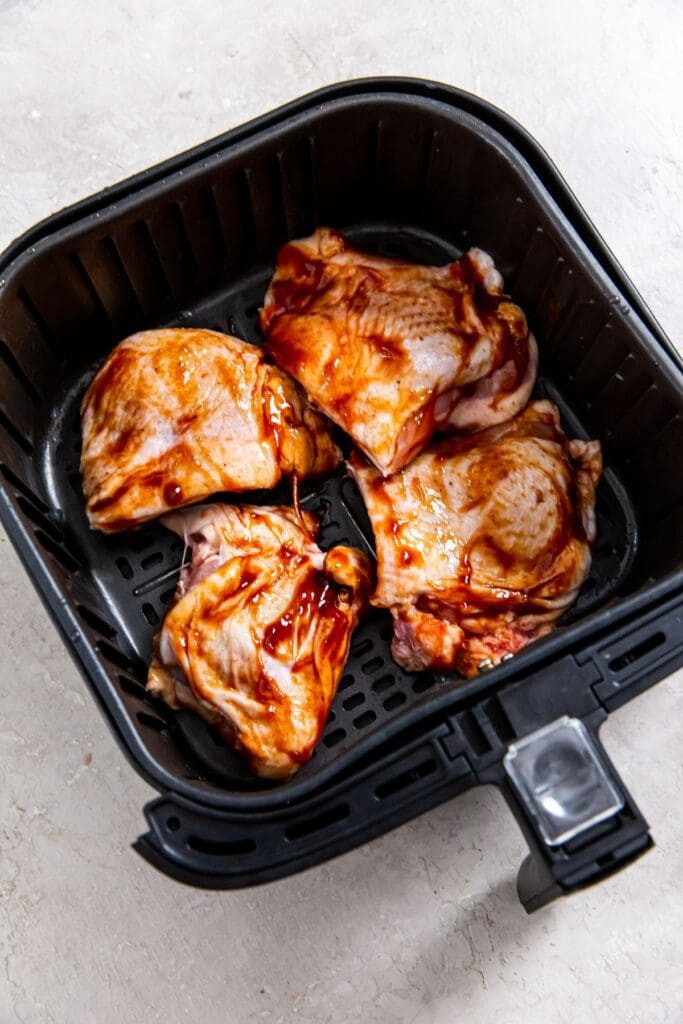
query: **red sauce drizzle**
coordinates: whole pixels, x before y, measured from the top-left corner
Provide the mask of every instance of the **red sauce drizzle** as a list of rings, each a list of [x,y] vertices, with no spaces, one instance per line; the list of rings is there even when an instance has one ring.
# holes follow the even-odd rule
[[[464,318],[464,298],[467,293],[471,294],[473,303],[479,317],[486,329],[494,328],[493,332],[502,331],[502,343],[498,357],[492,371],[511,361],[516,369],[503,389],[501,396],[517,387],[526,372],[529,358],[528,341],[528,329],[524,329],[524,315],[505,293],[492,294],[486,290],[469,258],[466,254],[453,267],[453,275],[457,285],[454,294],[454,316],[459,324]],[[476,389],[478,382],[476,381],[461,388],[463,396],[470,396]],[[474,344],[480,337],[476,331],[469,340]],[[501,313],[500,308],[504,303],[512,308]],[[517,321],[515,330],[511,321]],[[467,332],[462,335],[467,340]]]
[[[184,496],[182,488],[178,482],[173,480],[166,483],[163,488],[163,497],[166,504],[172,507],[174,507],[182,503],[184,499]]]
[[[329,619],[335,628],[326,637],[324,646],[327,652],[335,647],[341,630],[347,631],[347,618],[338,606],[338,593],[323,571],[309,570],[285,612],[274,622],[269,625],[264,634],[263,647],[273,656],[279,647],[292,639],[295,629],[309,621],[313,615]]]
[[[553,442],[562,448],[559,456],[566,466],[566,480],[552,480],[556,501],[557,519],[554,532],[536,558],[526,560],[523,554],[501,548],[495,537],[484,528],[474,534],[461,554],[459,576],[440,598],[436,595],[422,595],[416,602],[417,609],[429,612],[446,621],[458,621],[462,615],[498,615],[510,611],[520,614],[539,610],[533,599],[537,590],[545,586],[548,574],[563,551],[574,540],[585,542],[586,538],[581,515],[581,504],[574,461],[569,454],[567,439],[551,420],[513,423],[503,435],[498,428],[491,428],[495,438],[519,436]],[[484,502],[494,493],[501,473],[505,469],[503,453],[493,439],[489,444],[482,436],[469,439],[456,438],[440,445],[438,460],[444,472],[449,458],[473,447],[481,447],[481,456],[471,477],[467,503],[460,509],[462,513]],[[500,567],[500,586],[488,594],[482,594],[473,590],[471,556],[476,549],[485,549]],[[516,565],[528,570],[542,582],[528,590],[510,590],[506,585],[506,577]],[[404,565],[409,565],[418,553],[404,547],[399,540],[400,522],[390,518],[387,525],[397,547],[397,559]],[[386,495],[383,478],[377,477],[372,482],[378,498]],[[570,582],[557,577],[553,578],[553,585],[559,593]]]
[[[238,589],[243,590],[250,586],[256,579],[256,574],[248,570],[243,573]]]
[[[264,330],[268,330],[274,319],[288,312],[304,312],[311,304],[321,289],[325,267],[325,262],[315,257],[311,258],[297,245],[290,243],[282,247],[278,255],[277,264],[279,278],[272,283],[273,303],[262,311],[261,319]]]
[[[94,503],[90,506],[92,512],[100,511],[110,507],[118,502],[135,483],[142,487],[157,488],[162,485],[164,478],[164,474],[160,472],[154,472],[135,479],[128,481],[115,490],[112,494]]]
[[[323,571],[310,569],[301,582],[288,607],[279,618],[268,626],[263,637],[263,649],[273,657],[294,640],[296,630],[305,631],[313,619],[318,620],[319,652],[325,661],[334,666],[339,666],[346,652],[349,635],[349,617],[339,603],[340,591]],[[278,744],[294,762],[302,764],[308,761],[326,722],[328,705],[321,690],[311,687],[309,711],[317,718],[317,731],[312,742],[300,750],[292,749],[287,739],[288,731],[286,720],[276,727],[278,734]],[[268,705],[268,713],[275,715],[284,700],[274,681],[261,674],[255,685],[256,695],[262,703]],[[315,675],[316,669],[311,655],[293,665],[296,672],[308,668]],[[296,552],[290,552],[290,557],[297,558]]]
[[[112,352],[107,361],[91,384],[87,394],[87,400],[96,415],[102,414],[109,395],[121,390],[121,386],[125,378],[131,358],[131,352],[124,346],[120,346]]]

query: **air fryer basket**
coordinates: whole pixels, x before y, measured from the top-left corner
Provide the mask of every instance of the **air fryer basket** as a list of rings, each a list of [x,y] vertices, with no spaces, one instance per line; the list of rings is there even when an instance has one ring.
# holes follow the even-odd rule
[[[646,825],[600,746],[596,731],[609,712],[683,663],[683,476],[675,469],[683,438],[683,378],[679,358],[547,159],[531,139],[501,112],[458,90],[419,81],[375,79],[333,87],[303,99],[54,216],[14,243],[0,260],[0,508],[4,525],[133,765],[162,795],[145,809],[151,830],[135,844],[143,855],[176,878],[211,887],[241,886],[285,875],[349,848],[482,781],[501,785],[530,843],[532,856],[520,874],[520,895],[528,910],[612,872],[652,845]],[[182,551],[178,540],[155,523],[128,535],[105,537],[87,529],[78,470],[80,397],[98,364],[115,342],[133,330],[170,323],[218,328],[259,343],[257,313],[279,244],[320,224],[337,226],[363,247],[419,261],[445,262],[473,244],[490,251],[540,341],[539,391],[557,403],[570,434],[602,440],[606,469],[597,499],[599,535],[592,572],[578,602],[555,633],[473,681],[404,672],[391,660],[389,614],[372,611],[360,627],[323,738],[312,760],[294,779],[272,787],[255,780],[205,723],[188,713],[171,714],[143,691],[151,640],[172,597]],[[599,822],[587,812],[571,839],[548,839],[542,805],[521,786],[511,767],[529,735],[553,723],[536,741],[571,782],[590,763],[620,797]],[[348,541],[371,550],[372,534],[355,486],[343,473],[305,491],[304,503],[323,517],[323,546]],[[567,742],[566,718],[580,741],[587,763],[572,762]],[[290,500],[287,487],[248,500]]]

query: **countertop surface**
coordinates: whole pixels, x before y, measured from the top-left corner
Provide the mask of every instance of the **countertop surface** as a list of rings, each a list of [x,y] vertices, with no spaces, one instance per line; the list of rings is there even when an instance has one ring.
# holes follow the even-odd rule
[[[293,878],[253,890],[216,894],[173,884],[142,862],[129,845],[143,829],[142,808],[154,793],[128,766],[4,536],[0,538],[0,766],[0,1024],[139,1024],[151,1022],[385,1022],[506,1024],[577,1021],[664,1024],[683,1022],[682,898],[683,865],[681,671],[614,715],[602,733],[606,746],[650,824],[657,847],[631,868],[596,888],[527,917],[516,900],[515,877],[526,847],[499,794],[485,789],[467,794],[358,850]],[[446,81],[478,93],[513,114],[545,147],[673,339],[680,339],[683,325],[683,155],[679,75],[683,7],[674,0],[557,3],[511,0],[374,4],[353,0],[338,5],[233,1],[224,4],[120,0],[101,5],[65,0],[0,0],[0,248],[37,220],[77,199],[320,85],[369,74],[409,74]]]

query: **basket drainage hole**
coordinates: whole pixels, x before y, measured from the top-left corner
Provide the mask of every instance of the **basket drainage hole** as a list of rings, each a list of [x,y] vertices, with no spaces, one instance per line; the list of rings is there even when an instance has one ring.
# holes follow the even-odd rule
[[[167,724],[164,720],[156,717],[145,712],[137,712],[136,717],[139,723],[160,732],[166,730]]]
[[[395,678],[391,675],[386,675],[372,683],[372,688],[373,692],[380,694],[391,688],[395,685]]]
[[[146,570],[162,562],[163,560],[163,554],[157,550],[141,559],[141,569]]]
[[[120,686],[123,691],[131,696],[141,700],[147,700],[148,695],[145,687],[140,683],[134,681],[123,675],[118,676]]]
[[[343,728],[339,728],[323,737],[323,743],[324,747],[330,748],[336,745],[346,737],[346,732]]]
[[[377,656],[362,664],[361,668],[364,674],[371,675],[384,666],[384,658]]]
[[[354,684],[355,680],[353,674],[347,674],[342,677],[338,687],[338,691],[340,692],[347,689]]]
[[[167,826],[169,830],[175,832],[179,831],[181,824],[179,818],[172,816],[167,819]]]
[[[352,641],[351,646],[351,652],[353,656],[360,657],[372,650],[373,643],[371,639],[367,637],[357,641]]]
[[[134,573],[133,569],[127,559],[123,557],[116,558],[116,564],[122,577],[127,580],[131,579],[133,577]]]
[[[395,692],[386,699],[383,704],[384,709],[388,711],[392,710],[400,706],[406,702],[406,695],[400,692]]]
[[[142,604],[142,613],[148,623],[153,626],[157,625],[159,622],[159,616],[153,606],[148,603]]]
[[[361,692],[356,692],[342,702],[342,707],[346,710],[352,710],[357,707],[365,701],[365,695]]]

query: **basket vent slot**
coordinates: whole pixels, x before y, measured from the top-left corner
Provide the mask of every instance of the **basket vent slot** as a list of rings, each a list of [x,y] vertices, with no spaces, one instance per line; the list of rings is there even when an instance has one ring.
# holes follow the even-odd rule
[[[143,725],[159,732],[165,731],[168,727],[167,723],[162,719],[143,711],[139,711],[136,715],[138,722]]]
[[[141,610],[144,617],[150,625],[155,626],[159,624],[159,616],[154,607],[149,603],[144,603]]]
[[[4,477],[16,490],[22,494],[40,511],[44,513],[48,513],[49,509],[37,495],[18,477],[14,474],[10,468],[3,464],[0,464],[0,471]]]
[[[380,669],[384,667],[384,660],[381,656],[377,656],[364,663],[361,666],[363,673],[370,676]]]
[[[377,799],[382,800],[394,795],[413,785],[417,782],[433,774],[437,768],[437,762],[433,757],[421,762],[412,768],[383,783],[376,787],[375,792]]]
[[[285,829],[284,834],[286,839],[292,841],[298,840],[338,823],[350,816],[350,809],[348,805],[341,804],[321,814],[296,823]]]
[[[609,665],[610,671],[617,673],[621,671],[629,665],[650,653],[666,641],[666,637],[664,633],[660,631],[643,640],[617,657],[610,660]]]
[[[343,701],[341,706],[346,710],[352,710],[365,702],[365,696],[361,691],[357,691]]]
[[[351,674],[345,674],[342,678],[338,686],[338,692],[344,691],[354,685],[355,681],[355,677]]]
[[[391,711],[399,707],[405,703],[407,699],[405,694],[399,691],[397,691],[389,696],[383,703],[384,710]]]
[[[116,564],[119,571],[124,579],[128,580],[132,578],[134,574],[134,571],[129,561],[123,556],[116,559]]]
[[[374,681],[372,684],[372,691],[378,694],[381,694],[394,687],[396,681],[395,676],[391,674],[387,674]]]
[[[351,653],[356,657],[360,657],[370,652],[373,646],[372,638],[366,637],[364,638],[354,638],[351,642]]]
[[[24,310],[29,320],[34,326],[49,348],[60,360],[64,357],[64,353],[61,347],[57,342],[50,328],[26,290],[22,286],[17,293],[17,298]]]
[[[356,729],[362,729],[373,723],[377,716],[375,711],[368,710],[353,720],[353,724]]]
[[[338,728],[323,737],[323,745],[328,748],[333,747],[346,738],[346,730],[342,728]]]
[[[32,503],[22,495],[17,496],[17,503],[23,512],[34,524],[38,526],[57,543],[63,543],[63,536],[61,532],[47,516],[36,508]]]
[[[254,839],[247,838],[236,840],[212,840],[197,836],[189,836],[186,844],[195,851],[212,856],[238,856],[254,852],[257,848]],[[171,817],[166,824],[173,831],[178,831],[180,824],[177,818]]]
[[[9,347],[4,341],[0,340],[0,359],[4,362],[8,369],[25,391],[34,404],[38,404],[42,401],[42,397],[26,374]]]
[[[35,530],[35,536],[43,548],[56,558],[57,560],[68,573],[76,573],[81,567],[78,561],[66,551],[41,529]]]
[[[30,440],[24,436],[14,424],[1,409],[0,412],[0,425],[3,426],[7,433],[23,452],[29,456],[33,454],[33,446]]]
[[[143,685],[123,675],[119,675],[118,678],[119,684],[122,690],[130,696],[134,697],[141,700],[148,700],[148,693]]]
[[[114,638],[117,633],[116,629],[103,619],[96,613],[84,605],[78,605],[77,608],[79,614],[85,623],[105,638],[110,639]]]
[[[141,665],[137,665],[117,648],[105,640],[101,640],[97,642],[97,650],[112,664],[119,668],[137,675],[144,674],[144,670]]]
[[[148,569],[162,562],[163,560],[163,555],[161,551],[156,551],[142,558],[141,563],[141,568],[146,571]]]

